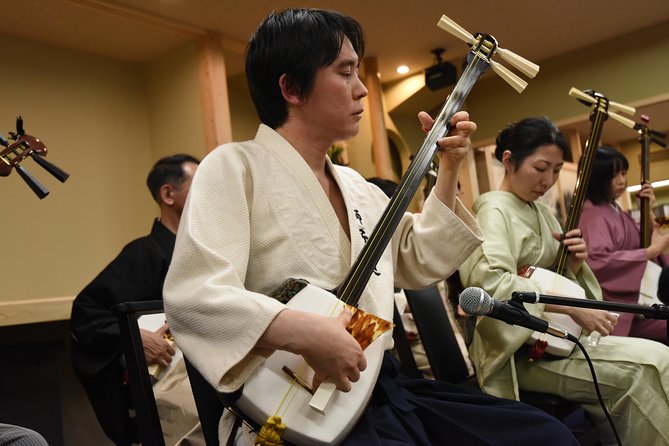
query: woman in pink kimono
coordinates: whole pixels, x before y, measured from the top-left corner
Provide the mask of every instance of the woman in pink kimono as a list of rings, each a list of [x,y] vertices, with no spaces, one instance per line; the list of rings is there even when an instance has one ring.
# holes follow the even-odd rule
[[[669,234],[660,234],[658,230],[653,231],[650,247],[645,248],[641,246],[638,226],[629,214],[622,210],[615,201],[625,192],[627,185],[628,162],[623,154],[608,146],[602,146],[597,149],[580,224],[580,228],[587,243],[588,256],[586,261],[597,277],[603,292],[603,299],[611,301],[634,304],[638,302],[641,282],[648,260],[666,264],[663,254],[669,247]],[[621,313],[618,322],[613,331],[612,335],[640,337],[667,343],[667,321],[635,317],[633,313]],[[652,186],[645,182],[638,196],[649,198],[651,207],[655,199]]]

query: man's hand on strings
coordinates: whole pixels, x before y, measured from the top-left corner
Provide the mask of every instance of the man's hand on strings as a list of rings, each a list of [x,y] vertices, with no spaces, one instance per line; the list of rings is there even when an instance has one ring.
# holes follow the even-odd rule
[[[471,147],[470,135],[476,131],[477,127],[475,123],[469,120],[469,114],[465,111],[461,111],[454,114],[450,121],[451,127],[447,136],[440,138],[437,142],[440,148],[437,153],[440,160],[439,170],[458,170],[462,161]],[[418,118],[423,128],[426,132],[430,130],[435,120],[427,113],[422,111],[418,114]]]
[[[361,373],[367,366],[363,351],[359,344],[346,329],[351,317],[350,312],[344,311],[337,317],[328,317],[296,310],[286,309],[278,314],[266,330],[256,345],[256,353],[265,354],[277,349],[289,351],[302,356],[315,373],[313,383],[314,390],[325,378],[330,378],[335,384],[338,390],[345,392],[351,390],[351,383],[358,381]]]
[[[434,188],[435,194],[441,202],[451,209],[455,209],[457,195],[459,191],[457,186],[460,166],[471,147],[470,135],[477,129],[476,124],[469,120],[469,114],[461,110],[452,117],[450,123],[451,127],[447,135],[437,141],[439,148],[437,152],[439,163],[437,178]],[[435,121],[425,112],[419,112],[418,117],[424,131],[429,132]]]
[[[336,318],[331,318],[321,326],[323,333],[310,352],[302,355],[315,372],[312,386],[315,390],[324,379],[331,378],[338,390],[346,392],[350,391],[353,383],[359,381],[361,372],[365,370],[367,365],[363,351],[359,344],[346,329],[351,317],[351,313],[345,310]]]

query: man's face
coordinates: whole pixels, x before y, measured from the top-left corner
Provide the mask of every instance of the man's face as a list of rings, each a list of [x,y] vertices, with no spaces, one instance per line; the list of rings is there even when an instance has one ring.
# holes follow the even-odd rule
[[[332,64],[317,70],[313,89],[301,105],[298,112],[302,120],[312,129],[318,129],[324,139],[334,141],[347,139],[357,134],[363,110],[362,99],[367,96],[368,92],[359,77],[358,68],[359,60],[348,38],[344,38],[340,53]]]

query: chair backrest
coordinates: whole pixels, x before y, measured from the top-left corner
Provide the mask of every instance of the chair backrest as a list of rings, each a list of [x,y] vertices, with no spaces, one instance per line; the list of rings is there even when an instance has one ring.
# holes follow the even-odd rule
[[[132,302],[116,304],[112,309],[118,320],[120,329],[122,344],[128,375],[129,384],[134,404],[140,439],[143,446],[164,446],[165,444],[161,425],[146,361],[139,327],[137,319],[139,315],[159,313],[163,311],[163,302],[159,300],[151,301]]]
[[[393,321],[395,325],[393,329],[393,337],[395,346],[400,362],[400,371],[406,376],[412,378],[422,378],[423,376],[417,365],[405,330],[403,324],[399,310],[395,304]]]
[[[143,446],[165,446],[162,429],[142,343],[138,321],[138,317],[145,314],[154,314],[163,312],[163,302],[159,300],[122,303],[115,305],[112,310],[118,318],[132,397],[135,407],[140,438]],[[218,425],[224,409],[229,406],[234,411],[233,403],[238,394],[220,394],[209,384],[195,367],[184,357],[184,361],[188,375],[205,441],[208,446],[218,446]],[[232,445],[233,434],[227,443]],[[239,416],[237,426],[241,424]]]
[[[412,314],[429,363],[435,378],[452,383],[460,383],[466,381],[469,377],[469,371],[465,360],[452,327],[439,291],[436,285],[431,287],[419,290],[404,290]]]

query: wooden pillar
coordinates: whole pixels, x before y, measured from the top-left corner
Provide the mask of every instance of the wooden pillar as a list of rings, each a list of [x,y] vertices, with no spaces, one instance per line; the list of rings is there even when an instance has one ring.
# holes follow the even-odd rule
[[[200,94],[203,111],[203,117],[207,152],[221,144],[232,141],[231,120],[225,62],[221,42],[221,36],[213,33],[208,33],[198,39],[198,63]]]
[[[582,154],[582,146],[580,136],[576,129],[561,129],[562,133],[569,142],[571,149],[572,162],[573,162],[577,165],[579,161]]]
[[[364,76],[364,82],[369,92],[368,97],[369,110],[372,133],[372,140],[374,160],[376,175],[381,178],[396,180],[398,176],[393,172],[390,160],[390,148],[385,123],[385,115],[383,105],[381,84],[377,75],[378,69],[377,59],[374,57],[363,58]]]

